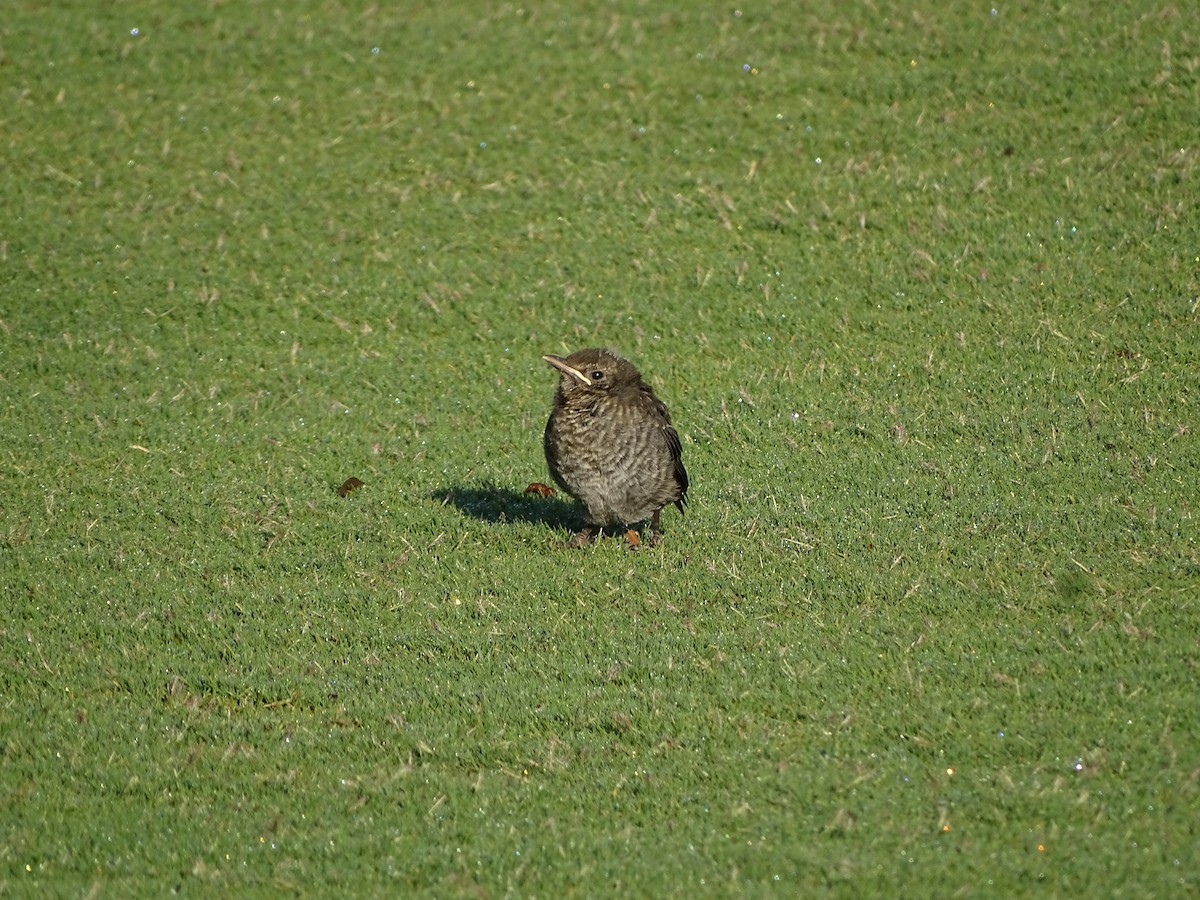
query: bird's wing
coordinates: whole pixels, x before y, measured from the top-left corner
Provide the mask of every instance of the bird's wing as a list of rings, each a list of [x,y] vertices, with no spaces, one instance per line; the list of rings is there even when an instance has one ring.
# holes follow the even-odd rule
[[[673,424],[666,406],[643,381],[639,386],[640,392],[644,402],[652,405],[659,419],[659,427],[667,443],[673,463],[673,474],[682,491],[680,499],[676,504],[681,512],[686,503],[689,480],[682,458],[682,447],[681,440]]]
[[[686,504],[689,484],[688,476],[682,460],[682,448],[680,438],[675,428],[668,424],[663,429],[672,457],[674,476],[681,489],[681,495],[676,504],[681,513]]]
[[[638,386],[642,402],[653,407],[654,411],[659,415],[666,425],[672,425],[671,417],[666,406],[655,394],[650,386],[643,381]]]

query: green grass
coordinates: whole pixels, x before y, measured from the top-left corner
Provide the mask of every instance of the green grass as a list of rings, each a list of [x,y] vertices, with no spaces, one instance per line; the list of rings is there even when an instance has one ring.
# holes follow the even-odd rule
[[[363,5],[16,4],[1,23],[0,269],[0,894],[117,896],[243,892],[498,896],[1181,896],[1200,885],[1200,714],[1195,691],[1200,625],[1200,230],[1196,222],[1200,33],[1182,5],[846,4],[664,7],[640,2],[482,6],[451,1],[408,9]],[[521,492],[546,477],[540,438],[555,378],[540,355],[608,344],[633,358],[675,413],[693,486],[687,518],[668,510],[663,545],[633,554],[612,539],[574,553],[554,548],[578,521],[570,504]],[[352,475],[366,485],[343,499],[335,488]]]

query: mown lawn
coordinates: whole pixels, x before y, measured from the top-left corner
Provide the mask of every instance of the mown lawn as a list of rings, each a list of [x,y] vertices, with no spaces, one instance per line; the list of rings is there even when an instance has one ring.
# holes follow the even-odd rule
[[[1185,896],[1200,886],[1200,420],[1200,230],[1196,215],[1200,117],[1200,29],[1183,5],[765,2],[745,7],[634,2],[416,5],[18,3],[0,20],[0,557],[0,894],[81,896],[256,893],[465,896]],[[628,354],[673,410],[692,483],[688,516],[664,512],[665,542],[632,553],[616,538],[573,552],[556,547],[580,520],[568,500],[523,492],[546,475],[540,440],[556,376],[540,357],[600,344]]]

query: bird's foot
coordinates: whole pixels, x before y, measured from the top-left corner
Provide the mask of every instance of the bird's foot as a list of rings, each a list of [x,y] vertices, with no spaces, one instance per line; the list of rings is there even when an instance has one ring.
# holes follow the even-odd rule
[[[639,534],[635,529],[631,528],[626,531],[626,540],[628,545],[628,549],[633,550],[637,550],[641,545],[641,539]]]
[[[657,546],[661,541],[663,537],[660,521],[661,510],[655,510],[652,515],[651,524],[651,535],[649,543],[651,547]]]
[[[563,549],[575,549],[584,547],[590,544],[593,539],[593,532],[591,527],[585,527],[569,541],[562,542],[558,546]]]

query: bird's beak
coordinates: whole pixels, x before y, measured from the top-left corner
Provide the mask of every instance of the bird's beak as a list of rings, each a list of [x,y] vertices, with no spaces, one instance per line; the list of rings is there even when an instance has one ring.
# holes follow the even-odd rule
[[[583,384],[587,385],[591,382],[585,374],[567,364],[565,360],[559,357],[551,355],[544,355],[543,359],[558,370],[567,375],[574,377]]]

